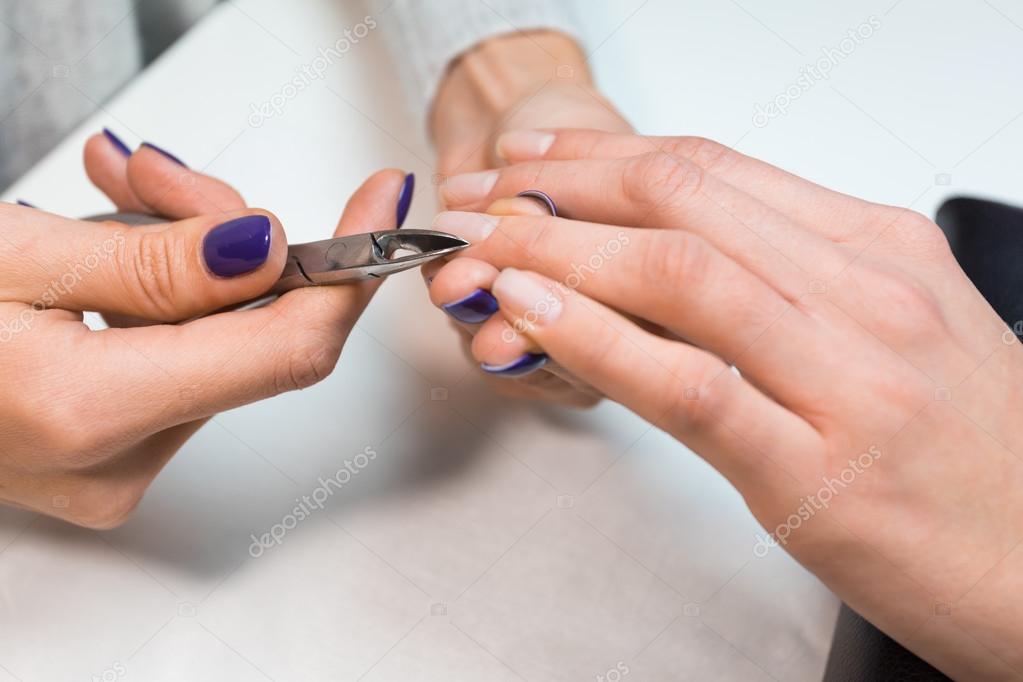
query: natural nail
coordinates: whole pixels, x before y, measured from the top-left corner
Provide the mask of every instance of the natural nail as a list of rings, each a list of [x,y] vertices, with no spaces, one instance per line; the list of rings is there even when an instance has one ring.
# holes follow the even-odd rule
[[[540,131],[528,130],[506,132],[497,139],[496,150],[499,157],[505,159],[513,159],[518,160],[542,158],[551,147],[556,139],[554,134]]]
[[[467,296],[454,302],[442,305],[442,309],[458,321],[469,324],[478,324],[484,322],[497,312],[499,308],[497,299],[488,291],[478,288]]]
[[[433,229],[448,233],[462,238],[472,243],[479,243],[486,239],[496,228],[498,221],[496,217],[481,213],[452,211],[446,211],[438,214],[432,224]]]
[[[124,156],[131,156],[132,150],[114,133],[108,128],[104,127],[102,131],[104,135],[115,149]]]
[[[180,158],[160,147],[154,144],[147,142],[143,142],[142,146],[153,150],[164,156],[164,157],[181,166],[187,168],[187,166]]]
[[[464,204],[478,201],[487,196],[497,182],[499,174],[497,171],[482,171],[452,176],[441,185],[441,192],[442,198],[447,205]]]
[[[492,288],[493,293],[505,310],[527,321],[532,325],[542,326],[555,321],[562,311],[563,301],[536,276],[513,268],[506,268],[497,277]]]
[[[266,261],[269,253],[271,238],[271,223],[266,215],[251,215],[235,219],[222,224],[211,230],[204,239],[203,248],[204,259],[210,271],[219,277],[233,277],[255,270]]]
[[[548,356],[544,353],[527,353],[512,361],[501,365],[494,365],[482,362],[480,366],[483,371],[493,375],[510,378],[519,377],[535,372],[546,364],[548,360]]]
[[[410,207],[415,187],[415,177],[414,173],[408,173],[405,178],[398,196],[396,211],[396,224],[397,228],[401,228],[406,220]]]

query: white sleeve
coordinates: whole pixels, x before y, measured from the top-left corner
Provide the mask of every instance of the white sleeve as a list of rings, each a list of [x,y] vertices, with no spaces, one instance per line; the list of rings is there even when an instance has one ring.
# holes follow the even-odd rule
[[[380,12],[375,15],[396,64],[414,114],[424,119],[442,77],[453,59],[490,36],[524,30],[551,29],[566,33],[580,40],[580,29],[571,1],[565,0],[391,0],[372,3]]]

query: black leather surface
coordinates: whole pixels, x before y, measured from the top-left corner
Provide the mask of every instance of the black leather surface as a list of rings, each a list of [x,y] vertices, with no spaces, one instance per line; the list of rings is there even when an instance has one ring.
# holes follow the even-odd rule
[[[946,676],[884,634],[844,604],[840,612],[824,677],[824,682],[933,682],[949,680]]]
[[[994,202],[969,198],[954,198],[945,202],[939,210],[936,219],[948,238],[958,262],[972,282],[1019,338],[1023,340],[1023,259],[1023,209]],[[888,637],[844,604],[839,615],[823,682],[930,682],[950,679]]]

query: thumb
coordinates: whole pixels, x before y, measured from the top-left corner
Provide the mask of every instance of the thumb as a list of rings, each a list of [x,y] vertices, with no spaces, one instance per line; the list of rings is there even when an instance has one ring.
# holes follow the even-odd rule
[[[0,262],[6,266],[0,273],[0,294],[6,294],[5,300],[73,310],[86,310],[134,316],[157,321],[178,321],[259,296],[273,285],[283,269],[287,255],[286,237],[278,220],[268,212],[250,209],[192,218],[172,223],[132,228],[117,222],[94,223],[64,219],[41,212],[25,221],[43,225],[19,224],[14,237],[0,244]]]

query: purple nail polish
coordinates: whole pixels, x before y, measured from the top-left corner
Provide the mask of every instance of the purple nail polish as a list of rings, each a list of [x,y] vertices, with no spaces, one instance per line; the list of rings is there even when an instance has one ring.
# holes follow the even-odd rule
[[[516,195],[519,197],[531,198],[539,200],[544,204],[552,216],[558,216],[558,210],[552,198],[546,193],[539,190],[526,190]]]
[[[19,205],[26,207],[33,208],[37,208],[36,206],[28,202],[21,199],[17,199],[16,202]]]
[[[396,224],[397,228],[401,228],[406,220],[410,207],[414,191],[415,183],[415,177],[414,173],[408,173],[405,178],[397,199],[396,216]]]
[[[488,291],[478,288],[467,296],[457,301],[443,305],[442,309],[452,317],[461,322],[471,324],[477,324],[485,321],[498,311],[499,307],[497,299]]]
[[[108,140],[122,155],[127,157],[132,155],[132,150],[114,133],[108,128],[104,127],[102,131],[104,135]]]
[[[508,363],[501,365],[493,365],[486,363],[481,363],[480,367],[484,371],[492,375],[511,378],[525,376],[543,367],[548,362],[548,356],[544,353],[527,353]]]
[[[213,228],[206,236],[203,243],[203,253],[205,261],[210,271],[217,276],[228,278],[246,273],[258,268],[267,260],[271,239],[271,223],[265,215],[252,215],[235,219]]]
[[[188,166],[178,157],[152,143],[147,142],[143,142],[141,146],[147,147],[157,152],[180,166],[187,168]]]

